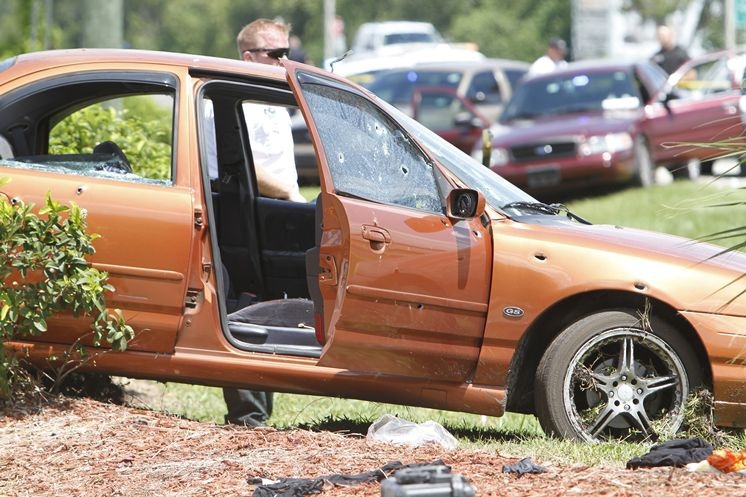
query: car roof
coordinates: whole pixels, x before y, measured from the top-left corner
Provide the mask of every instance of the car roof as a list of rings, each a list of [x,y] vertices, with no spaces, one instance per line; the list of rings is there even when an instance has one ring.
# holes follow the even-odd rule
[[[548,78],[553,78],[576,74],[579,72],[591,72],[628,71],[639,65],[655,65],[648,61],[633,59],[626,60],[608,59],[588,59],[590,60],[577,61],[569,63],[564,68],[559,68],[551,72],[530,76],[526,79],[534,80]]]
[[[354,54],[334,65],[334,72],[344,76],[412,67],[416,64],[424,63],[417,60],[434,61],[449,60],[453,62],[457,61],[477,61],[485,58],[483,54],[472,49],[444,43],[433,44],[428,42],[418,44],[406,44],[390,45],[381,50],[378,54],[370,55],[366,53]]]
[[[389,21],[371,22],[363,23],[358,30],[374,30],[381,33],[391,33],[400,32],[404,30],[414,32],[432,33],[436,31],[435,27],[429,22],[413,21],[398,20],[396,21]]]
[[[209,56],[158,51],[106,48],[82,48],[74,49],[51,50],[27,53],[11,57],[0,64],[0,79],[10,77],[17,73],[21,75],[37,71],[74,65],[105,65],[114,63],[137,64],[144,67],[152,65],[155,69],[159,66],[181,66],[191,70],[208,72],[233,73],[244,75],[256,75],[276,79],[286,80],[286,71],[280,67],[243,61],[238,59],[231,59]]]

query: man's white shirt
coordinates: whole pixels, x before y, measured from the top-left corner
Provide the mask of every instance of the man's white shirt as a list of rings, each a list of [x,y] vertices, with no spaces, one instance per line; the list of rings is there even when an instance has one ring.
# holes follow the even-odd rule
[[[271,176],[287,184],[293,192],[292,198],[301,197],[299,190],[290,115],[285,107],[247,102],[243,102],[243,109],[251,150],[255,164],[260,166]],[[208,171],[210,179],[218,179],[218,173],[214,116],[214,109],[211,100],[206,100],[204,106],[205,128],[208,164]]]

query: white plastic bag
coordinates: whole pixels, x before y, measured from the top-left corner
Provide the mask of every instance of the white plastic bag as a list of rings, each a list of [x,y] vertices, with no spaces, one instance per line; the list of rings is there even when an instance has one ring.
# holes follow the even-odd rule
[[[370,440],[417,446],[429,443],[436,443],[447,449],[455,449],[458,445],[458,440],[441,425],[431,420],[419,424],[388,414],[384,414],[369,427],[367,437]]]

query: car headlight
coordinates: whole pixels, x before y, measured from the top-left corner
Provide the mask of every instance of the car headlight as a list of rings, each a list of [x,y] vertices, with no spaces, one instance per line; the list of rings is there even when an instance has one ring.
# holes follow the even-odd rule
[[[508,150],[504,148],[499,147],[497,148],[492,148],[491,153],[489,167],[498,167],[506,165],[509,161],[509,155]],[[483,164],[483,151],[480,147],[473,150],[471,155],[473,159]]]
[[[605,153],[615,153],[633,148],[633,140],[630,134],[626,132],[619,133],[611,133],[604,135],[596,135],[588,137],[582,142],[579,148],[580,155],[587,156]]]

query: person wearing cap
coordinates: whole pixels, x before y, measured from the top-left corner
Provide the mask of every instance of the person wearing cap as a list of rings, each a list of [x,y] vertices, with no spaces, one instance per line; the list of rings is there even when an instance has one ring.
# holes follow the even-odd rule
[[[565,59],[567,52],[567,46],[564,40],[560,38],[553,38],[548,42],[546,53],[535,61],[529,68],[528,75],[532,75],[548,73],[565,66],[567,63]]]

